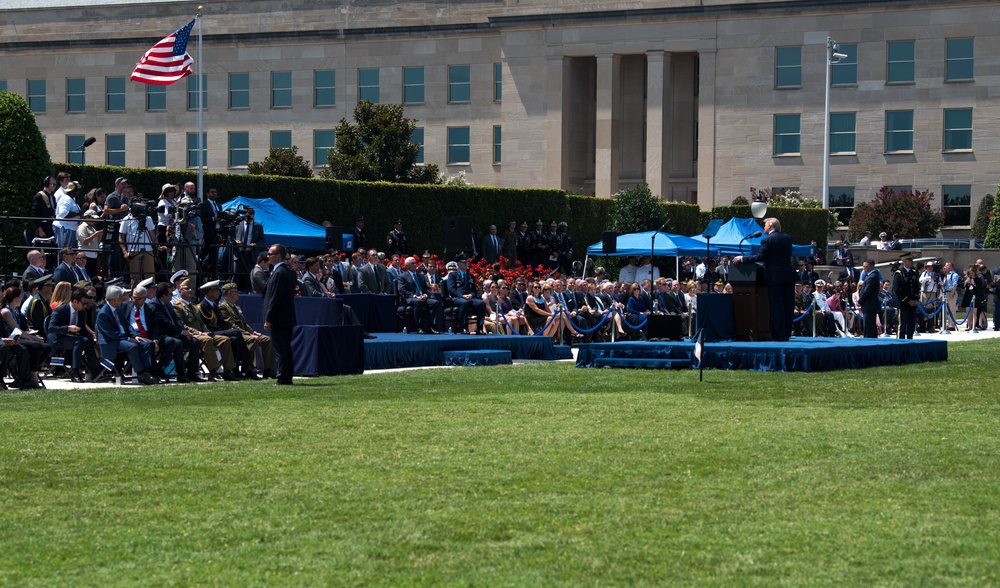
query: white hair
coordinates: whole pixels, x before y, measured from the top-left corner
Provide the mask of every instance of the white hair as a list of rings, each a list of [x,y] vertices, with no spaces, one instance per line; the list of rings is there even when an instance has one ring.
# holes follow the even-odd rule
[[[123,297],[125,290],[121,287],[116,285],[108,287],[105,293],[105,300],[117,300]]]

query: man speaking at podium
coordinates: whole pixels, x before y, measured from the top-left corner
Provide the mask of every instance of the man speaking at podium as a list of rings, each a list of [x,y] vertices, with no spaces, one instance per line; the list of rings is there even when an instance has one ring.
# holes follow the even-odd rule
[[[792,263],[792,241],[789,235],[780,232],[780,221],[776,218],[767,218],[763,226],[766,236],[762,239],[757,255],[737,256],[733,259],[733,263],[751,263],[764,262],[765,278],[768,292],[773,341],[788,341],[791,333],[794,297],[795,272]]]

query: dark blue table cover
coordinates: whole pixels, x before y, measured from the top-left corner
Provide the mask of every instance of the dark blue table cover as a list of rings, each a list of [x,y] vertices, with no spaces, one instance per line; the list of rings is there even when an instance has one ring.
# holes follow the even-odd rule
[[[294,353],[294,372],[296,376],[323,376],[361,374],[364,370],[365,357],[361,326],[328,326],[304,325],[293,328],[292,348]]]
[[[696,332],[704,328],[704,342],[725,341],[731,341],[735,339],[734,295],[717,293],[698,293],[697,300]]]

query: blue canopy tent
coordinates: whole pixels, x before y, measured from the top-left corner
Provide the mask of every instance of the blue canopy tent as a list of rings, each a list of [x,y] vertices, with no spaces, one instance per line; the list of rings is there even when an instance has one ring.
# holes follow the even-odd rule
[[[758,252],[762,236],[752,238],[742,239],[758,231],[763,232],[763,228],[754,218],[733,218],[724,223],[710,242],[713,248],[718,248],[722,255],[752,255]],[[811,254],[812,245],[793,245],[793,256],[807,256]],[[704,248],[707,239],[701,235],[695,235],[691,239],[701,243]],[[739,245],[743,239],[742,251]]]
[[[707,255],[716,256],[720,254],[718,249],[713,242],[711,249],[706,248],[706,244],[686,236],[653,231],[648,231],[617,236],[616,253],[610,254],[603,253],[603,241],[593,244],[587,248],[588,261],[590,256],[635,256],[639,257],[648,255],[670,257],[676,257],[675,275],[679,275],[679,257],[692,255],[699,256]],[[651,239],[656,235],[655,242]]]
[[[255,212],[255,221],[260,222],[264,229],[264,242],[258,245],[265,247],[275,243],[293,247],[300,250],[324,250],[326,242],[326,231],[324,227],[301,218],[286,209],[271,198],[253,199],[239,196],[221,205],[224,210],[230,210],[241,206],[253,208]]]

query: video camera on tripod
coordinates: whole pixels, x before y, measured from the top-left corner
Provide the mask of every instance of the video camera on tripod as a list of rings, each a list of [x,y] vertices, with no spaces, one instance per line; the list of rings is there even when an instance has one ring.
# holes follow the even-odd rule
[[[234,208],[226,210],[222,210],[218,213],[219,223],[219,234],[220,238],[224,243],[229,241],[235,239],[235,230],[236,226],[245,221],[248,213],[252,213],[254,209],[245,205],[241,204]]]

